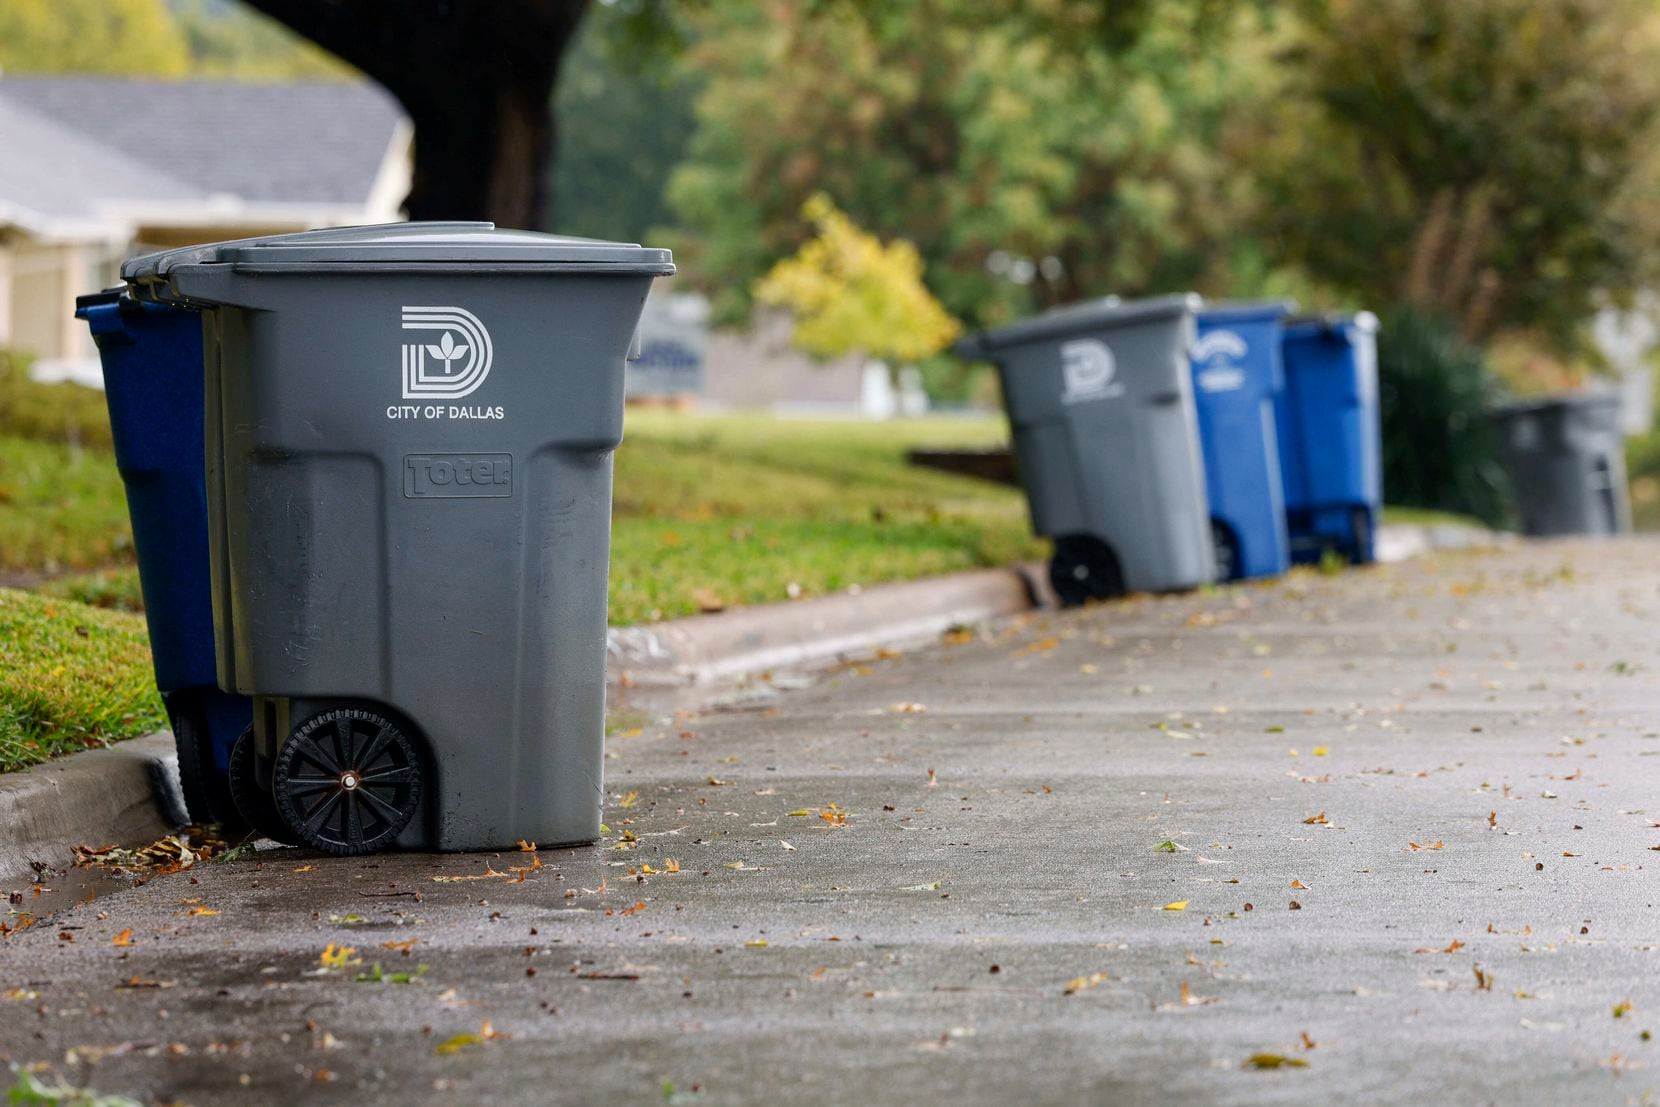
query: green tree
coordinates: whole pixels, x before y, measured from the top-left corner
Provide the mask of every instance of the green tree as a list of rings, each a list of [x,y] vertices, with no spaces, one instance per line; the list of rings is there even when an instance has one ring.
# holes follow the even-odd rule
[[[174,13],[189,45],[192,75],[254,81],[351,78],[356,73],[350,66],[270,19],[241,4],[206,0],[181,0],[174,4]]]
[[[191,59],[188,43],[163,0],[7,0],[0,4],[0,69],[13,73],[82,73],[182,77],[189,72]]]
[[[817,194],[804,205],[803,215],[817,231],[795,256],[778,262],[756,286],[755,295],[760,302],[788,308],[794,316],[793,344],[815,357],[833,358],[855,353],[899,363],[913,362],[938,352],[960,332],[960,326],[929,293],[922,280],[922,262],[913,245],[902,240],[887,245],[857,227],[825,194]]]
[[[631,35],[630,13],[613,4],[599,6],[589,13],[565,61],[554,102],[560,137],[552,184],[556,217],[550,229],[570,234],[640,242],[674,219],[664,196],[669,175],[683,155],[692,124],[691,106],[699,83],[698,74],[673,63],[668,51]]]
[[[708,77],[688,158],[671,180],[670,199],[691,233],[679,245],[686,269],[722,298],[726,317],[742,313],[751,281],[811,233],[799,214],[807,197],[824,190],[858,223],[882,237],[912,240],[926,262],[928,283],[950,311],[985,324],[1091,294],[1191,287],[1223,289],[1238,222],[1252,201],[1251,181],[1236,169],[1273,95],[1273,32],[1258,6],[1167,0],[1152,19],[1146,6],[1050,0],[918,0],[900,6],[776,0],[765,4],[720,6],[701,21],[688,57]]]
[[[1660,260],[1660,9],[1650,0],[1303,0],[1289,67],[1289,85],[1261,160],[1267,215],[1262,230],[1309,273],[1381,308],[1404,303],[1443,313],[1470,339],[1483,341],[1501,330],[1527,329],[1560,348],[1572,346],[1599,293],[1619,295],[1654,281]]]

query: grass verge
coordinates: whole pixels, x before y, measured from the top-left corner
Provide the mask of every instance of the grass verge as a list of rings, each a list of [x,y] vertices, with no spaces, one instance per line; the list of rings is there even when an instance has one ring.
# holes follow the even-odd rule
[[[154,687],[144,620],[130,613],[100,610],[77,602],[0,588],[0,772],[14,771],[56,756],[147,733],[166,724],[160,699]]]
[[[901,420],[882,423],[629,411],[626,441],[617,454],[610,603],[612,622],[619,625],[676,617],[719,606],[752,604],[1004,563],[1042,553],[1030,534],[1023,497],[1014,489],[906,465],[904,451],[921,446],[990,446],[1005,440],[1004,424],[995,418]],[[131,543],[120,480],[108,453],[15,438],[0,438],[0,570],[54,573],[103,566],[130,558]],[[142,610],[135,569],[120,566],[53,580],[42,591],[103,607]]]
[[[0,437],[0,571],[56,573],[76,569],[91,569],[130,559],[132,546],[122,485],[110,451],[7,435]]]

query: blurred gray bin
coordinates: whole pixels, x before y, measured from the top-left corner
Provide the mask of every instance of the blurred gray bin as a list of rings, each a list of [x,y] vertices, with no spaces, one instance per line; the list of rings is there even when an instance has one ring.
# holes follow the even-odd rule
[[[1189,360],[1201,298],[1191,294],[1128,302],[1111,298],[1072,306],[962,340],[955,348],[960,355],[991,360],[997,365],[1034,530],[1056,543],[1049,576],[1061,600],[1069,605],[1130,591],[1167,592],[1194,588],[1213,580],[1215,562]]]
[[[1615,393],[1589,392],[1564,394],[1512,403],[1496,409],[1492,414],[1500,433],[1503,459],[1521,515],[1524,533],[1531,536],[1600,535],[1624,534],[1631,530],[1620,399]]]
[[[339,854],[390,846],[464,851],[591,841],[599,835],[612,453],[622,437],[624,366],[652,278],[674,272],[669,251],[463,224],[398,224],[213,244],[133,259],[122,274],[138,295],[201,309],[204,326],[208,499],[220,686],[255,697],[254,724],[231,758],[232,791],[248,820],[270,836]]]

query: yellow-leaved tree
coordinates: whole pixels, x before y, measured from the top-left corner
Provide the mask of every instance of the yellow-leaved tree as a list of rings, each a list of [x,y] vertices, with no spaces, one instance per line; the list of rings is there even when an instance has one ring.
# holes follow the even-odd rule
[[[856,354],[901,366],[939,352],[960,333],[960,326],[923,284],[923,262],[913,244],[899,239],[885,245],[875,236],[862,230],[823,193],[812,196],[801,210],[818,231],[794,256],[777,263],[754,287],[757,301],[788,309],[794,317],[793,344],[812,356],[826,359]]]

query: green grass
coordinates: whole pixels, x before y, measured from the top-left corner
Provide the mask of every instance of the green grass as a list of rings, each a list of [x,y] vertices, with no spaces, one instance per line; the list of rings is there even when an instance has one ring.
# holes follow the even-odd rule
[[[144,619],[126,612],[106,611],[71,601],[0,588],[0,772],[12,771],[70,752],[153,731],[165,724],[160,699],[154,688]]]
[[[1382,522],[1386,525],[1447,526],[1461,526],[1477,528],[1485,528],[1486,524],[1476,517],[1435,510],[1405,507],[1384,506]]]
[[[906,449],[922,446],[989,447],[1006,439],[1001,419],[905,420],[881,423],[775,419],[762,416],[705,416],[653,411],[629,411],[625,442],[617,453],[610,604],[612,622],[619,625],[694,613],[702,601],[742,604],[782,601],[793,591],[803,596],[1014,561],[1042,553],[1029,531],[1023,496],[1011,488],[908,466],[902,458]]]
[[[625,444],[617,453],[610,602],[612,622],[619,625],[695,613],[711,601],[732,605],[782,601],[792,592],[809,597],[846,588],[1001,564],[1042,553],[1029,531],[1023,498],[1015,489],[908,466],[902,455],[915,446],[992,446],[1004,440],[1004,424],[994,418],[905,420],[882,423],[629,411]],[[48,572],[91,569],[129,560],[131,543],[120,482],[109,453],[0,436],[0,570]],[[50,582],[44,591],[104,607],[142,610],[135,569],[119,566]]]
[[[111,454],[107,450],[78,448],[67,444],[0,435],[0,571],[57,573],[67,570],[96,568],[131,559],[131,540],[122,485]]]
[[[102,608],[139,613],[145,611],[137,569],[131,565],[88,572],[48,580],[35,589],[40,594],[59,597]]]

